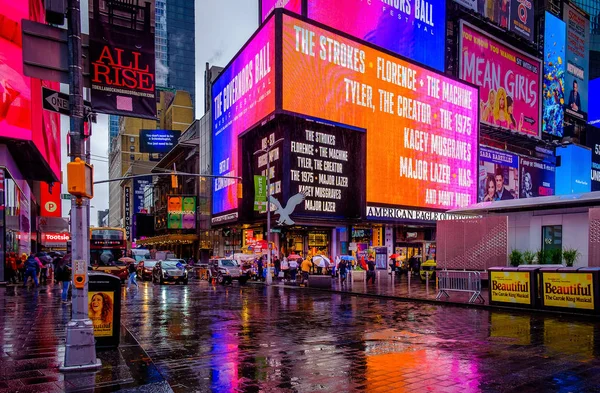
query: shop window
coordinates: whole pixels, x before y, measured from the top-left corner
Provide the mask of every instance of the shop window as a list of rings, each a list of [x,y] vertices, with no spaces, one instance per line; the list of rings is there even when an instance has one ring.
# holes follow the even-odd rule
[[[562,250],[562,225],[554,225],[550,226],[542,226],[542,248],[546,253],[550,253],[554,250]],[[540,263],[547,263],[550,258],[548,258],[548,261],[540,261]]]

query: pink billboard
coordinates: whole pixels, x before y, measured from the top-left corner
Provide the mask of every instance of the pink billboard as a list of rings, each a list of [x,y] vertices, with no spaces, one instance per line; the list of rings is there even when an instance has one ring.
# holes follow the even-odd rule
[[[42,0],[26,0],[20,1],[0,0],[0,137],[31,141],[45,161],[56,179],[60,179],[60,115],[42,110],[42,99],[41,88],[42,84],[47,87],[58,89],[59,83],[42,82],[38,79],[30,78],[24,75],[22,61],[21,19],[27,19],[44,22]]]
[[[238,163],[238,137],[275,110],[275,22],[273,17],[267,24],[263,26],[226,68],[212,86],[213,155],[213,171],[215,175],[231,177],[241,176]],[[213,215],[237,209],[237,180],[228,178],[214,178]]]
[[[261,8],[261,24],[275,8],[282,8],[287,9],[297,14],[301,14],[302,10],[302,0],[259,0]]]
[[[459,75],[461,79],[480,87],[480,122],[509,131],[513,131],[535,137],[539,137],[541,113],[540,92],[541,61],[489,36],[484,32],[465,22],[461,21],[460,58],[460,70]]]

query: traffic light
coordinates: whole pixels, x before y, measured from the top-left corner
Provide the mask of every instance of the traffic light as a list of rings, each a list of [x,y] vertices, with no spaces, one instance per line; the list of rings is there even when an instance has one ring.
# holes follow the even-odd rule
[[[243,186],[241,182],[238,182],[237,187],[237,195],[238,199],[242,199],[243,197]]]
[[[67,164],[67,178],[68,192],[78,198],[84,198],[93,199],[93,166],[83,161],[79,158],[75,158],[75,160]]]
[[[178,187],[178,179],[177,175],[173,174],[171,176],[171,185],[173,189],[177,189]]]

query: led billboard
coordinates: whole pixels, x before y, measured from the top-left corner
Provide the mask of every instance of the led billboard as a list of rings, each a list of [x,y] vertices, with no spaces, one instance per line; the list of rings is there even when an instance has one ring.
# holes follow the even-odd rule
[[[197,200],[196,196],[169,195],[167,203],[167,229],[196,229],[196,212]]]
[[[600,123],[600,77],[589,81],[589,96],[588,119],[588,124],[598,126]]]
[[[181,131],[173,130],[164,130],[161,129],[157,130],[140,130],[140,146],[139,148],[141,153],[153,153],[166,154],[176,145],[181,134]]]
[[[476,88],[375,49],[369,45],[352,40],[287,15],[283,15],[283,71],[282,110],[366,130],[366,199],[368,203],[436,209],[448,209],[470,205],[476,199],[476,188],[478,129],[478,95]]]
[[[457,3],[480,14],[501,27],[517,34],[530,41],[535,41],[534,36],[534,0],[490,0],[486,1],[482,0],[453,0]]]
[[[527,157],[520,157],[520,198],[529,198],[541,196],[550,196],[555,194],[555,165],[551,163],[539,159],[535,159]]]
[[[516,154],[491,148],[480,146],[479,157],[479,173],[478,202],[491,202],[501,200],[519,199],[519,158]]]
[[[539,138],[541,110],[540,95],[540,82],[541,62],[534,58],[490,36],[465,22],[461,20],[459,71],[460,78],[475,85],[480,87],[480,110],[481,122],[492,126],[499,127],[508,131],[514,131]]]
[[[549,12],[545,12],[544,65],[542,104],[543,102],[542,131],[555,136],[563,137],[563,126],[564,114],[563,107],[565,103],[564,97],[565,51],[565,42],[566,26],[564,22]]]
[[[261,24],[275,8],[282,8],[287,9],[297,14],[301,14],[302,10],[302,0],[259,0],[260,11],[261,19]]]
[[[591,191],[600,191],[600,129],[590,125],[587,129],[587,145],[591,150],[592,157],[591,178]]]
[[[445,22],[446,0],[395,1],[331,0],[307,0],[307,16],[311,19],[351,35],[444,72],[445,46]]]
[[[31,141],[53,174],[54,179],[60,179],[61,168],[60,145],[60,114],[42,110],[42,96],[41,85],[58,90],[60,84],[47,82],[25,76],[23,72],[23,64],[21,32],[21,19],[27,19],[45,23],[43,1],[18,1],[0,0],[0,137],[22,140]]]
[[[589,16],[571,4],[565,2],[563,6],[563,18],[566,24],[566,63],[565,86],[566,94],[565,113],[576,118],[586,120],[588,107],[589,52],[590,34],[590,25]]]
[[[240,176],[238,165],[238,137],[275,110],[275,49],[274,18],[270,18],[223,71],[212,86],[213,153],[212,161],[214,174],[224,176]],[[213,182],[213,215],[237,209],[237,183],[235,179],[215,178]]]
[[[556,171],[556,195],[565,195],[589,192],[591,191],[592,152],[591,149],[577,145],[572,144],[565,146],[558,146],[556,149],[557,164]]]

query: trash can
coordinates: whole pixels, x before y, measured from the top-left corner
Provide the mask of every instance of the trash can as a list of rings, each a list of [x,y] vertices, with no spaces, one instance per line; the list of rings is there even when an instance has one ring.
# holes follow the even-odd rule
[[[106,348],[117,347],[120,342],[121,293],[121,280],[117,277],[106,273],[88,272],[88,312],[94,327],[94,334],[97,348]]]

